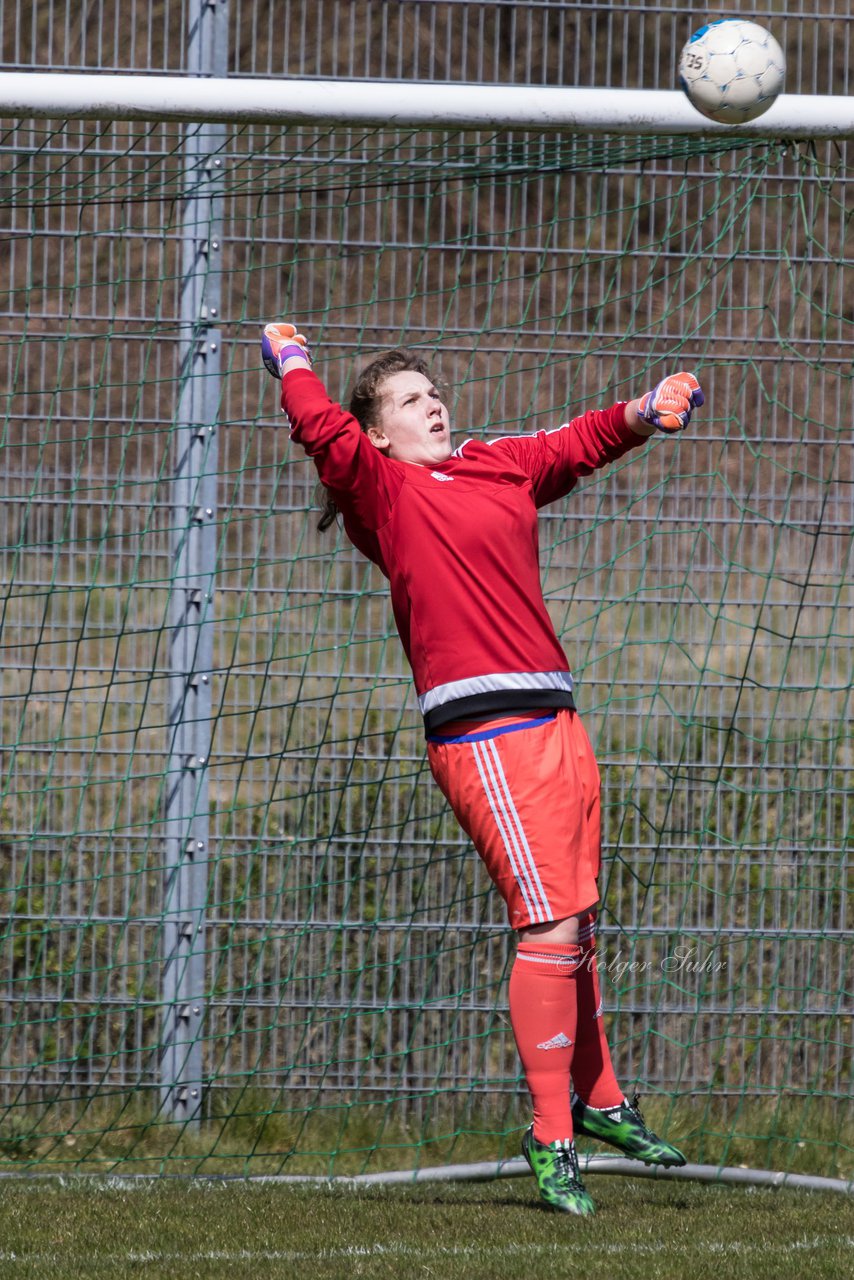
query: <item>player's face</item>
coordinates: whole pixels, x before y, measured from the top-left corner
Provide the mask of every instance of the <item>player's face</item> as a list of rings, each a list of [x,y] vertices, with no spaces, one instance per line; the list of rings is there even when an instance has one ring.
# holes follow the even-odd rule
[[[420,372],[400,372],[390,375],[383,384],[381,405],[377,424],[368,428],[367,434],[372,443],[392,458],[425,466],[434,466],[447,460],[452,453],[448,412],[432,382]]]

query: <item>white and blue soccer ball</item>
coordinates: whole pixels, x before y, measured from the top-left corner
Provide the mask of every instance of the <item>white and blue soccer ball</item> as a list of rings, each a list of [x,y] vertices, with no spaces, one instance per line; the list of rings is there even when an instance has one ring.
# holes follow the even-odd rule
[[[782,49],[771,33],[756,23],[735,18],[718,20],[702,27],[693,34],[681,52],[678,69],[681,86],[695,108],[708,118],[724,124],[742,124],[759,116],[771,106],[782,89],[785,75],[785,59]]]

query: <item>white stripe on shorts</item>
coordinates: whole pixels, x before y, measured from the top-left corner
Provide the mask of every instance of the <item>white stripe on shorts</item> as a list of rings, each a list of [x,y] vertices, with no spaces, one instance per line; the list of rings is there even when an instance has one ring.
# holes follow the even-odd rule
[[[514,875],[527,908],[532,923],[545,923],[552,919],[551,909],[506,779],[498,750],[494,739],[471,744],[480,777]]]

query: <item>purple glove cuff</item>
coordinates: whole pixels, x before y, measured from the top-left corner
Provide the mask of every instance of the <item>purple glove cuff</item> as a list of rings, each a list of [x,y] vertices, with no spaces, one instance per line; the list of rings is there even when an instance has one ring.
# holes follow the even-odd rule
[[[296,343],[291,343],[281,348],[277,354],[278,361],[283,364],[285,360],[293,356],[298,356],[311,366],[311,358],[306,348]]]

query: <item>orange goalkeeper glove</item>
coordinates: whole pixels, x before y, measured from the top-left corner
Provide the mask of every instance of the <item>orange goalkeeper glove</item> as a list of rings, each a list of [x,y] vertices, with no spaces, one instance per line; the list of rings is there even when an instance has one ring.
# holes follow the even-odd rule
[[[649,425],[669,433],[681,431],[688,425],[693,409],[702,405],[706,399],[694,374],[683,372],[666,377],[640,399],[638,407],[639,417]]]
[[[263,331],[261,349],[264,366],[276,379],[281,379],[284,362],[294,356],[299,357],[306,362],[306,367],[311,367],[312,361],[306,338],[289,322],[267,324]]]

